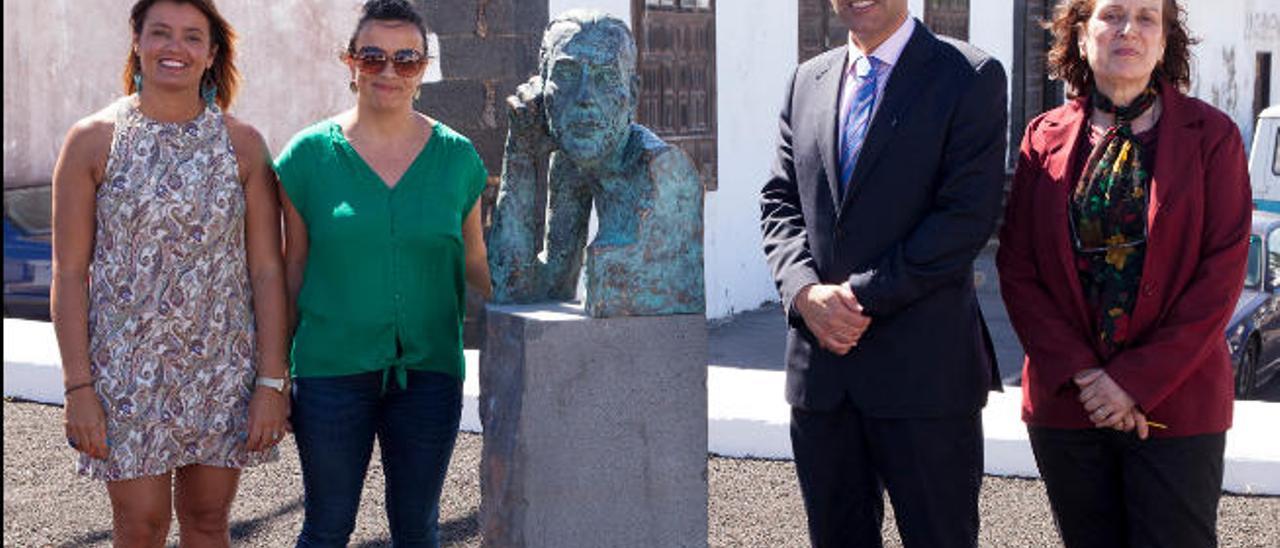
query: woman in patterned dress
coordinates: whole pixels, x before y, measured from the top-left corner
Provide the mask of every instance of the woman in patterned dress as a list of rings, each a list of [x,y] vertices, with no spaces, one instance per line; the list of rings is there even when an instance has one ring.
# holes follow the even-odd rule
[[[131,10],[133,37],[124,75],[126,96],[71,127],[53,174],[54,244],[52,314],[62,356],[66,388],[66,432],[69,444],[81,453],[79,472],[105,482],[113,510],[114,542],[122,546],[162,546],[167,536],[172,508],[176,508],[182,545],[229,545],[228,519],[241,468],[277,458],[274,447],[287,429],[284,278],[280,250],[279,209],[268,149],[257,130],[223,113],[235,94],[238,78],[233,62],[234,33],[209,0],[139,0]]]

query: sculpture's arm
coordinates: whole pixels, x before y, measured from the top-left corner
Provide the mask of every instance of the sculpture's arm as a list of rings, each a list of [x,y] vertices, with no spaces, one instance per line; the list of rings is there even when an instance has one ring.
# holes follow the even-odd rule
[[[573,300],[575,296],[587,241],[589,220],[592,207],[592,195],[586,180],[562,155],[552,158],[550,169],[547,223],[548,231],[546,242],[546,263],[543,272],[549,298],[556,300]]]
[[[489,252],[488,256],[493,288],[493,301],[497,303],[530,302],[546,298],[546,288],[542,275],[543,265],[536,255],[543,233],[537,209],[537,163],[551,151],[552,142],[547,130],[541,102],[541,82],[537,76],[518,88],[516,94],[508,98],[510,125],[505,147],[499,191],[488,240]]]

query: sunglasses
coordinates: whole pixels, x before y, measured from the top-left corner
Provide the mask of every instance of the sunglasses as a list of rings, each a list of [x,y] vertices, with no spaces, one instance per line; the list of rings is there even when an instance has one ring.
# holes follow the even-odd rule
[[[417,75],[425,66],[427,62],[427,56],[422,51],[411,49],[399,50],[390,55],[382,48],[368,46],[354,52],[348,52],[348,57],[355,62],[360,72],[370,75],[375,75],[383,72],[388,62],[392,63],[396,74],[402,77],[411,77]]]

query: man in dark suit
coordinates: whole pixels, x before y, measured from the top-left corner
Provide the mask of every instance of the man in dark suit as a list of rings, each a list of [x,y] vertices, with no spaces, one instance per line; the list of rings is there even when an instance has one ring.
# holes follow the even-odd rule
[[[907,15],[907,0],[832,0],[832,7],[849,29],[849,44],[802,63],[793,77],[781,115],[778,157],[761,197],[764,249],[788,317],[786,398],[792,407],[792,443],[813,546],[881,546],[882,488],[889,491],[901,535],[907,547],[977,546],[978,500],[983,468],[980,412],[989,389],[999,386],[994,354],[976,299],[972,263],[992,233],[1000,211],[1006,139],[1006,78],[999,62],[965,43],[934,36],[923,24]]]

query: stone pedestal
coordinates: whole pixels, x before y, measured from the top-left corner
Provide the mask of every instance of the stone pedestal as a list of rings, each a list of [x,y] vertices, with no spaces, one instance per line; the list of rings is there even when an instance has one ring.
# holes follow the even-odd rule
[[[590,318],[578,307],[561,304],[487,307],[487,334],[480,367],[480,411],[484,432],[481,478],[483,542],[486,547],[703,547],[707,545],[707,345],[705,320],[702,315]]]

